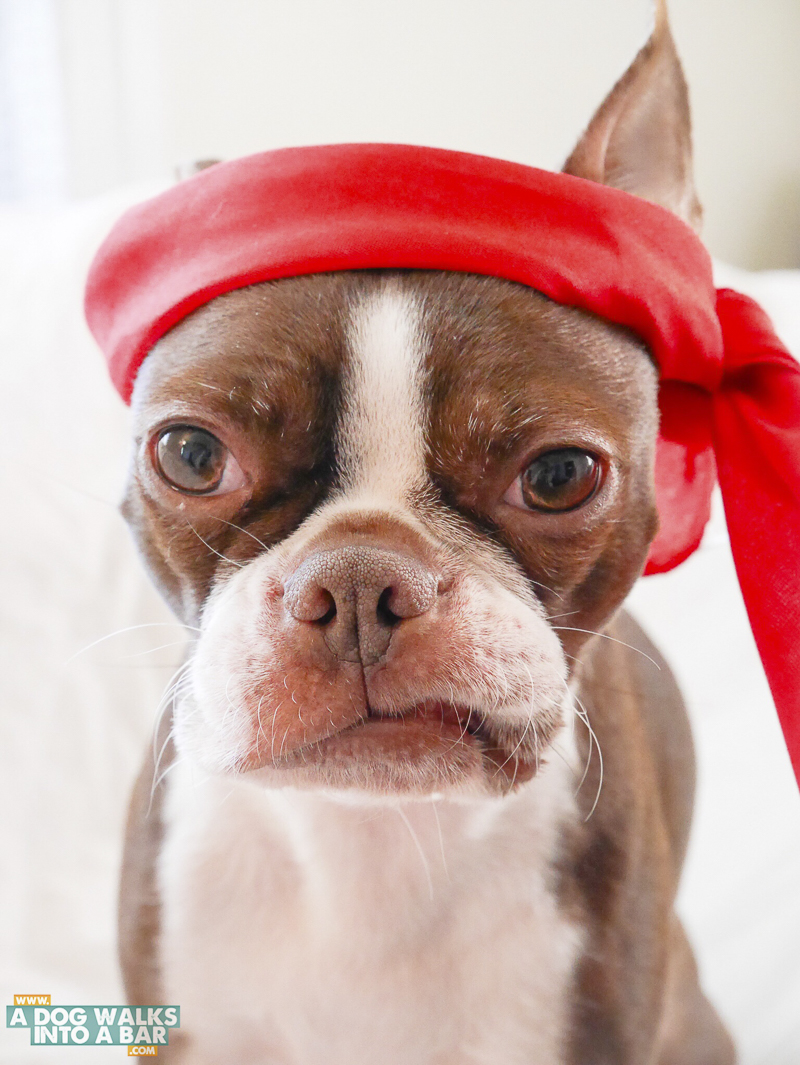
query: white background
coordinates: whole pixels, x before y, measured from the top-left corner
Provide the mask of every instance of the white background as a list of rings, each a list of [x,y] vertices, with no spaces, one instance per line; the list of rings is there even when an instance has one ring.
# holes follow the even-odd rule
[[[651,17],[650,0],[225,0],[0,0],[0,124],[15,125],[22,185],[41,191],[57,187],[70,196],[83,196],[170,173],[175,163],[211,156],[231,157],[278,146],[353,140],[405,141],[486,153],[550,168],[559,167],[597,104],[646,38]],[[696,162],[709,246],[718,258],[752,268],[800,265],[800,3],[796,0],[670,0],[671,18],[691,89],[696,133]],[[39,153],[31,150],[32,124],[46,140]],[[39,166],[42,152],[50,152],[49,169]]]
[[[165,682],[181,656],[171,627],[127,631],[73,658],[91,642],[134,624],[170,625],[170,617],[147,585],[115,508],[125,461],[127,421],[80,317],[82,277],[93,249],[120,209],[161,183],[178,161],[300,143],[354,139],[403,140],[483,152],[550,167],[562,162],[593,110],[645,37],[649,6],[639,0],[408,0],[391,3],[356,0],[0,0],[0,172],[15,207],[0,215],[0,419],[3,430],[0,544],[0,1004],[16,992],[53,993],[55,1003],[120,1002],[113,950],[114,893],[125,800]],[[692,710],[700,760],[701,794],[682,904],[710,991],[739,1039],[744,1065],[798,1065],[800,1047],[800,804],[741,605],[719,518],[699,554],[674,574],[640,583],[631,600],[677,671]],[[800,264],[800,2],[796,0],[673,0],[673,21],[694,101],[699,188],[707,210],[708,241],[718,256],[748,267]],[[800,272],[731,279],[762,297],[788,340],[800,351]],[[25,1049],[23,1036],[0,1027],[0,1064],[13,1065],[59,1052]],[[91,1061],[120,1060],[98,1048]]]

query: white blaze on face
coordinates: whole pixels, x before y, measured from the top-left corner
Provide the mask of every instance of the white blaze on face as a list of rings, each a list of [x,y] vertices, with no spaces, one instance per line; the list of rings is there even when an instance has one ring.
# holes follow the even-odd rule
[[[358,707],[352,692],[362,693],[363,679],[355,681],[341,664],[319,660],[309,631],[286,620],[284,599],[275,592],[309,551],[338,546],[364,522],[377,546],[393,547],[406,529],[412,555],[418,543],[422,561],[447,578],[431,616],[398,628],[394,656],[370,675],[368,696],[374,706],[399,712],[426,702],[453,704],[487,716],[509,755],[543,750],[563,719],[567,671],[561,645],[523,574],[506,553],[442,505],[418,505],[414,491],[427,486],[426,449],[425,361],[430,340],[423,327],[421,305],[391,282],[353,302],[347,334],[348,353],[342,379],[342,400],[335,441],[340,474],[340,487],[286,539],[222,580],[207,602],[190,674],[191,694],[175,712],[178,750],[212,771],[233,771],[254,753],[275,758],[316,736],[352,726]],[[406,767],[403,787],[417,787],[419,764],[412,759]],[[385,519],[386,543],[381,542],[381,519]],[[369,766],[369,752],[361,752],[360,761]],[[464,787],[472,786],[473,778],[465,774]]]
[[[350,362],[343,381],[343,407],[336,441],[342,486],[350,501],[361,496],[394,502],[402,500],[411,488],[425,483],[424,409],[422,395],[422,364],[425,346],[418,308],[411,297],[389,285],[358,303],[353,310],[349,330]]]

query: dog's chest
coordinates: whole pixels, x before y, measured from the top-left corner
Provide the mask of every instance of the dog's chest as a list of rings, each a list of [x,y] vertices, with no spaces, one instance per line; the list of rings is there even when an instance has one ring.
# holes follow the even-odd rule
[[[560,1062],[571,974],[581,935],[559,910],[552,869],[565,819],[571,816],[570,772],[557,760],[519,796],[481,806],[440,802],[410,803],[401,807],[349,805],[296,792],[265,792],[238,782],[194,780],[178,766],[172,775],[160,872],[163,918],[162,959],[167,1001],[182,1005],[182,1024],[202,1049],[190,1062],[230,1060],[279,1065],[356,1065],[379,1060],[386,1065],[453,1065],[470,1062],[480,1065],[555,1065]]]

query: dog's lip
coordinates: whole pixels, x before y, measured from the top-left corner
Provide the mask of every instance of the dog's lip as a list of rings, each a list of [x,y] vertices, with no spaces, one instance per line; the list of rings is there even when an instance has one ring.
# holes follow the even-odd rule
[[[516,747],[511,752],[496,734],[489,719],[482,711],[445,700],[431,699],[412,704],[407,708],[380,708],[367,704],[365,713],[349,724],[332,730],[277,756],[240,766],[239,771],[259,770],[269,764],[276,769],[283,767],[298,768],[298,761],[309,770],[314,763],[323,764],[328,757],[340,761],[344,752],[348,758],[369,759],[376,753],[379,759],[388,752],[410,754],[412,760],[417,756],[445,757],[451,754],[457,761],[459,752],[470,748],[478,758],[492,781],[502,780],[510,787],[526,782],[538,771],[539,758],[526,758]]]
[[[454,740],[475,746],[485,753],[498,747],[487,719],[482,712],[467,706],[445,700],[434,699],[419,702],[404,710],[395,712],[377,711],[370,706],[366,717],[350,726],[346,731],[365,730],[372,728],[380,728],[387,731],[392,728],[415,728],[451,736]]]
[[[428,722],[432,725],[447,728],[458,729],[460,733],[477,737],[484,728],[484,717],[473,709],[445,700],[425,700],[399,711],[381,710],[369,705],[366,718],[350,727],[357,728],[369,722],[382,721],[404,723],[413,722]]]
[[[355,721],[295,750],[293,756],[313,748],[322,751],[361,736],[368,745],[375,741],[380,745],[407,741],[414,735],[419,739],[426,737],[435,745],[443,740],[453,749],[461,745],[472,747],[485,754],[495,747],[483,715],[469,708],[443,700],[427,700],[416,703],[405,709],[378,710],[368,703],[366,714]]]
[[[366,714],[350,724],[332,731],[296,748],[291,752],[292,757],[314,748],[322,748],[354,734],[381,734],[386,735],[406,729],[422,730],[448,736],[455,741],[474,745],[483,750],[494,747],[484,716],[476,710],[444,700],[423,700],[405,709],[378,709],[368,703]]]

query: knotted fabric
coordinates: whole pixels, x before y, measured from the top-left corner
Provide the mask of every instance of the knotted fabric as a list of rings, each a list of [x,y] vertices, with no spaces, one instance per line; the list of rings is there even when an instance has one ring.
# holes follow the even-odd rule
[[[650,552],[645,573],[665,572],[696,550],[709,515],[712,488],[719,477],[735,563],[751,624],[776,704],[798,781],[800,773],[800,368],[777,338],[764,312],[746,296],[714,287],[709,256],[694,232],[668,211],[628,193],[582,179],[475,155],[402,145],[355,144],[279,150],[216,165],[127,212],[112,230],[91,266],[86,293],[87,322],[106,356],[116,389],[129,402],[138,368],[155,342],[193,310],[223,293],[265,280],[330,271],[381,268],[439,269],[500,277],[530,286],[562,304],[581,308],[631,330],[646,342],[660,371],[661,424],[655,471],[660,528]]]

